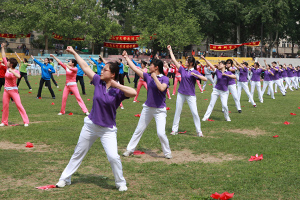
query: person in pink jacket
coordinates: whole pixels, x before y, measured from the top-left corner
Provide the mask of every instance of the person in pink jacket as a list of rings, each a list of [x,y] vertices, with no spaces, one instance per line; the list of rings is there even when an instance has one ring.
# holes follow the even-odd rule
[[[25,128],[26,127],[27,127],[29,123],[29,120],[25,110],[21,102],[20,96],[18,92],[18,88],[17,86],[16,79],[21,77],[19,71],[15,69],[18,63],[16,59],[15,58],[11,58],[7,60],[4,47],[5,48],[6,44],[2,42],[1,47],[1,51],[4,64],[7,68],[7,70],[5,74],[5,81],[3,97],[2,102],[3,100],[3,105],[2,122],[0,126],[8,126],[9,106],[9,102],[11,97],[12,98],[16,105],[23,120]]]
[[[58,114],[58,115],[62,115],[65,114],[65,109],[68,96],[69,93],[72,92],[74,94],[77,101],[83,112],[87,115],[89,115],[89,114],[88,110],[79,93],[76,81],[76,77],[78,69],[77,70],[76,64],[77,66],[77,61],[74,59],[69,60],[69,61],[68,65],[63,64],[59,59],[54,56],[55,55],[50,54],[50,57],[53,57],[58,63],[58,65],[61,65],[66,71],[66,82],[65,87],[63,93],[61,110]]]
[[[144,86],[147,91],[147,84],[144,80],[140,78],[137,86],[137,94],[134,99],[133,102],[137,102],[137,99],[140,92],[141,87]],[[141,67],[143,68],[139,68],[142,72],[147,73],[148,71],[148,69],[146,67],[147,63],[144,61],[140,62],[142,63]],[[138,65],[134,62],[134,63],[136,66]]]

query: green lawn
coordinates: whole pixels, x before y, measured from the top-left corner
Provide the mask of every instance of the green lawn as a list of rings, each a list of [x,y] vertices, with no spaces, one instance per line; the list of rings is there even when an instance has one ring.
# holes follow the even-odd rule
[[[65,76],[55,77],[59,84],[60,88],[53,88],[57,98],[52,100],[48,89],[43,88],[42,99],[36,99],[37,90],[40,77],[28,76],[33,89],[31,95],[23,79],[20,85],[19,91],[23,105],[27,112],[30,122],[29,127],[24,127],[21,118],[14,103],[10,103],[10,109],[9,122],[20,126],[0,127],[0,199],[211,199],[210,195],[216,192],[221,193],[225,191],[235,194],[233,199],[300,199],[299,148],[300,141],[299,136],[300,126],[298,122],[300,113],[299,91],[290,92],[284,97],[279,93],[275,94],[276,100],[272,100],[269,96],[265,95],[263,104],[259,103],[256,91],[254,100],[258,103],[255,109],[248,101],[246,95],[243,91],[241,100],[242,114],[238,114],[231,94],[228,101],[231,122],[226,122],[222,113],[219,99],[211,116],[214,121],[201,122],[204,138],[196,137],[195,126],[187,103],[185,103],[182,112],[179,130],[187,133],[174,136],[170,135],[175,110],[176,96],[166,100],[169,109],[167,119],[166,131],[174,159],[169,160],[148,156],[155,154],[161,155],[161,146],[156,133],[156,126],[154,118],[147,128],[138,146],[138,150],[146,151],[147,155],[134,156],[127,158],[122,157],[123,170],[128,186],[128,191],[121,193],[114,187],[114,178],[100,140],[96,141],[85,158],[79,169],[72,177],[72,185],[62,188],[45,191],[34,189],[38,186],[56,184],[62,172],[66,166],[75,148],[83,123],[84,115],[76,101],[74,96],[69,96],[66,108],[66,115],[61,116],[56,115],[60,112],[62,93]],[[143,103],[146,99],[146,90],[142,88],[138,99],[140,103],[132,103],[133,99],[123,101],[125,110],[118,109],[117,118],[119,155],[123,153],[137,125],[139,119],[133,115],[141,113]],[[202,95],[196,85],[198,110],[201,120],[209,103],[212,86],[208,86]],[[89,79],[85,77],[87,95],[81,95],[89,110],[92,106],[92,100],[94,87],[89,84]],[[264,159],[260,161],[249,162],[248,159],[256,154],[263,154]],[[31,149],[25,148],[26,142],[32,142],[36,147]],[[291,125],[284,125],[284,121],[289,121]],[[296,112],[296,116],[289,115]],[[276,134],[279,138],[272,138]],[[80,92],[82,87],[78,84]],[[67,115],[72,112],[72,116]]]

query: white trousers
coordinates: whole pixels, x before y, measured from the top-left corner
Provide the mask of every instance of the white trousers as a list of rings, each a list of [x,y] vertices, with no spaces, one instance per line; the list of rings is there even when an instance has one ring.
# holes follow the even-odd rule
[[[283,96],[284,94],[285,96],[285,88],[283,86],[283,82],[279,79],[277,80],[273,80],[273,82],[275,85],[275,92],[277,92],[277,86],[278,86]],[[272,84],[272,88],[273,90],[273,86]]]
[[[279,79],[282,89],[283,87],[284,92],[285,90],[285,88],[283,82],[283,78],[281,78]],[[275,85],[275,93],[277,93],[277,87],[278,87],[276,83]]]
[[[201,125],[200,118],[198,114],[197,105],[197,101],[196,96],[191,96],[178,93],[176,103],[176,108],[173,122],[172,131],[177,132],[178,132],[180,117],[182,110],[183,105],[186,100],[188,104],[192,113],[193,118],[197,134],[198,133],[202,132],[201,129]]]
[[[294,77],[286,77],[286,81],[285,90],[286,90],[288,86],[290,90],[293,91],[292,86],[292,78]]]
[[[261,92],[261,82],[259,81],[251,81],[251,95],[253,99],[255,87],[257,88],[259,101],[262,102],[263,102],[263,100]]]
[[[71,178],[72,174],[76,172],[80,165],[83,159],[96,139],[100,137],[100,140],[106,153],[108,160],[110,163],[115,179],[115,183],[117,187],[126,185],[126,181],[123,176],[122,165],[120,157],[118,154],[117,139],[117,128],[115,127],[112,128],[104,127],[94,124],[88,117],[84,117],[84,125],[81,131],[77,145],[71,158],[67,166],[63,172],[59,180],[63,180],[71,182]]]
[[[268,86],[268,90],[270,91],[271,98],[274,99],[275,99],[274,95],[273,86],[273,81],[263,81],[263,85],[262,96],[263,96],[266,89]],[[268,93],[269,95],[269,92]]]
[[[292,80],[293,87],[296,89],[298,89],[298,85],[296,79],[299,77],[292,77],[291,81]]]
[[[243,88],[246,93],[252,105],[256,105],[256,104],[253,99],[251,94],[250,93],[248,86],[248,82],[239,82],[238,80],[237,85],[237,90],[239,101],[241,97],[241,94]]]
[[[211,98],[210,103],[205,114],[203,118],[206,119],[208,119],[210,116],[213,110],[215,104],[219,96],[220,96],[221,101],[222,105],[222,109],[224,110],[224,116],[226,120],[230,120],[229,115],[227,103],[228,101],[229,91],[224,92],[226,91],[219,90],[215,88],[213,88],[213,90],[211,94]]]
[[[209,80],[213,86],[214,87],[215,86],[215,82],[212,77],[212,75],[205,75],[205,76],[207,79],[207,81],[204,81],[203,86],[203,90],[205,90],[206,85],[208,81]]]
[[[233,99],[234,99],[237,110],[241,110],[240,99],[238,98],[237,87],[236,89],[236,84],[232,84],[234,85],[228,85],[229,92],[232,94]]]
[[[143,105],[143,109],[137,126],[129,143],[127,146],[127,150],[133,152],[138,144],[138,143],[141,138],[143,133],[148,125],[152,119],[153,118],[155,119],[156,123],[157,134],[161,143],[162,148],[164,155],[170,154],[171,152],[168,139],[165,133],[166,119],[167,113],[166,108],[157,108],[149,107],[144,104]]]

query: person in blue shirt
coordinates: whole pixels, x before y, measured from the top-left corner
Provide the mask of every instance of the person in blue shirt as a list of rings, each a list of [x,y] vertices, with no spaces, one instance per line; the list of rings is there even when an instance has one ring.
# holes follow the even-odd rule
[[[49,59],[49,63],[51,66],[50,65],[51,69],[51,79],[54,84],[58,89],[59,87],[56,81],[53,76],[54,73],[56,72],[54,68],[54,63],[52,58]],[[47,85],[47,82],[45,82],[45,87],[49,87]],[[40,60],[44,62],[44,60],[40,58]]]
[[[42,75],[40,81],[39,89],[38,92],[37,99],[40,99],[41,97],[41,96],[43,85],[46,82],[49,90],[53,99],[55,99],[55,95],[51,87],[51,81],[50,83],[51,74],[52,70],[50,69],[54,67],[53,66],[49,64],[49,59],[47,58],[44,59],[44,63],[39,62],[39,61],[32,56],[31,57],[35,63],[36,63],[41,67],[41,71]]]
[[[134,88],[137,88],[137,84],[139,79],[139,77],[135,72],[135,77],[133,83],[134,81]],[[142,68],[141,64],[136,62],[132,59],[132,61],[138,68]],[[142,64],[142,61],[141,62]]]
[[[122,85],[124,85],[124,76],[123,65],[122,60],[120,57],[118,61],[119,69],[119,83]]]
[[[89,56],[92,61],[96,64],[97,68],[97,74],[100,75],[101,75],[101,72],[106,63],[105,59],[100,55],[99,54],[99,58],[98,61],[97,61],[90,56]]]
[[[79,81],[81,86],[83,96],[84,95],[86,95],[85,88],[84,79],[83,77],[84,73],[83,71],[77,63],[76,67],[78,68],[76,79],[76,83],[77,82]]]

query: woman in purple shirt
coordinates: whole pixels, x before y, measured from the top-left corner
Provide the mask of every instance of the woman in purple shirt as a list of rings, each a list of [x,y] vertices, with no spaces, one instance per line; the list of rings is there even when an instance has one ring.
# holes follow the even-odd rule
[[[122,85],[117,82],[117,78],[119,75],[119,65],[115,62],[107,62],[102,71],[101,75],[96,74],[80,56],[75,51],[71,46],[68,46],[66,50],[72,54],[73,54],[76,60],[82,69],[95,86],[93,101],[93,105],[89,116],[85,117],[84,121],[84,125],[81,131],[77,145],[71,158],[68,164],[55,187],[63,187],[71,184],[71,176],[79,167],[83,159],[94,142],[100,137],[101,142],[106,153],[109,162],[110,162],[115,179],[115,184],[119,191],[125,191],[127,190],[125,178],[123,176],[122,163],[118,154],[117,143],[117,131],[115,119],[116,117],[116,111],[122,101],[127,98],[136,96],[136,91],[132,88]]]
[[[207,64],[207,66],[209,66],[215,71],[215,75],[217,78],[217,82],[211,94],[211,98],[210,103],[204,116],[202,120],[203,121],[207,121],[209,118],[212,112],[217,99],[220,96],[223,112],[224,110],[224,116],[226,121],[231,121],[230,117],[229,116],[228,107],[227,105],[229,92],[228,89],[229,78],[234,79],[236,78],[236,76],[232,74],[226,74],[225,71],[226,62],[222,60],[219,64],[218,69],[217,69],[203,56],[201,56],[202,60],[203,58]]]
[[[258,62],[255,62],[254,65],[255,66],[251,68],[252,75],[251,82],[251,95],[253,99],[255,87],[257,88],[259,101],[262,103],[263,103],[263,100],[261,90],[261,85],[260,78],[261,74],[264,70],[263,69]]]
[[[181,75],[181,81],[180,85],[178,89],[178,93],[176,103],[176,108],[173,123],[171,135],[177,135],[179,126],[180,116],[184,102],[187,101],[188,104],[192,113],[194,122],[196,128],[197,136],[202,137],[203,137],[203,135],[201,129],[201,125],[200,118],[198,114],[197,105],[197,101],[195,93],[195,86],[196,80],[200,80],[207,81],[207,80],[208,79],[198,72],[196,66],[194,57],[189,57],[187,58],[185,66],[188,68],[183,68],[177,61],[172,51],[172,49],[170,45],[168,45],[168,49],[170,53],[171,58],[173,62],[178,69],[178,71]]]
[[[271,66],[266,63],[266,61],[263,62],[265,62],[266,70],[264,72],[264,79],[263,83],[262,96],[263,96],[265,91],[267,87],[269,87],[272,100],[273,99],[275,99],[274,95],[273,86],[273,82],[271,77],[275,75],[274,74],[271,70]]]
[[[166,99],[166,94],[169,82],[169,77],[164,76],[163,67],[163,61],[156,59],[152,59],[149,70],[149,74],[140,70],[134,63],[130,60],[126,51],[124,51],[122,55],[126,60],[130,68],[140,77],[146,82],[148,90],[147,91],[147,100],[143,105],[143,109],[137,126],[129,143],[126,151],[122,154],[126,157],[131,155],[134,151],[146,128],[152,119],[154,118],[156,122],[157,134],[160,140],[162,148],[165,158],[170,159],[172,158],[171,152],[168,139],[165,133],[166,118],[167,114],[165,101]]]

